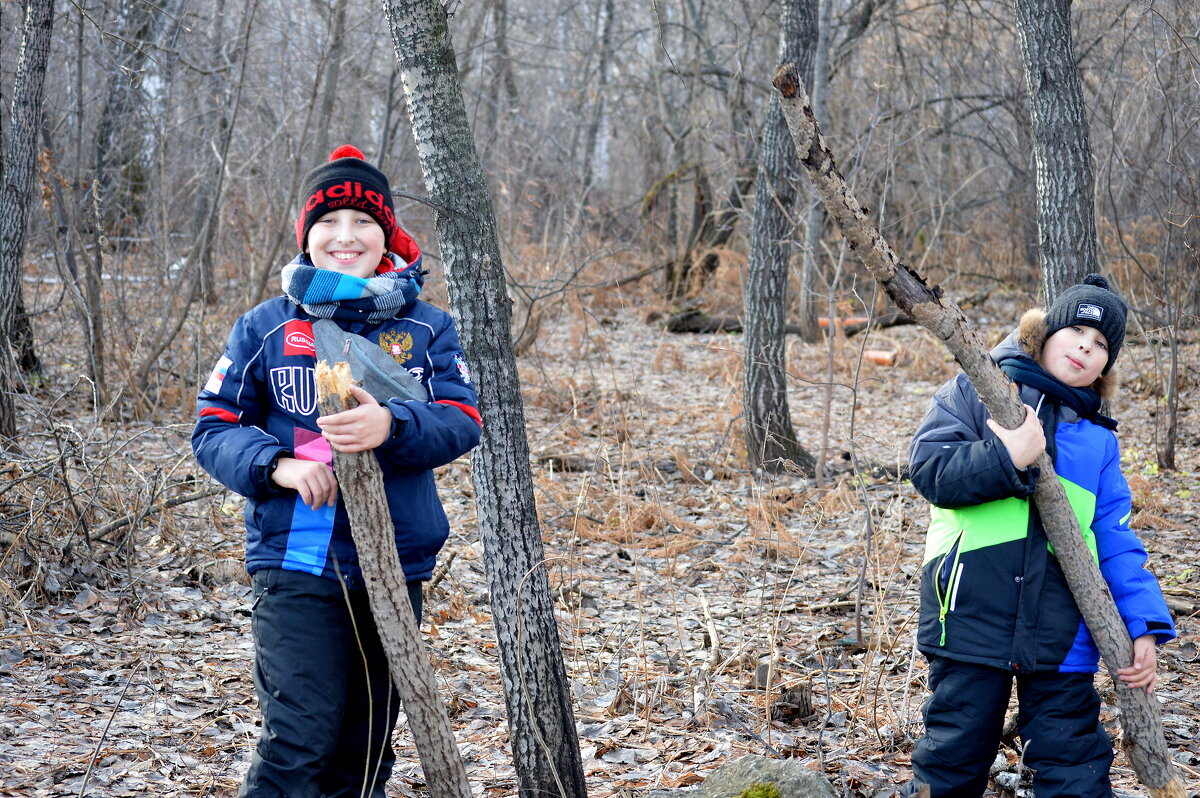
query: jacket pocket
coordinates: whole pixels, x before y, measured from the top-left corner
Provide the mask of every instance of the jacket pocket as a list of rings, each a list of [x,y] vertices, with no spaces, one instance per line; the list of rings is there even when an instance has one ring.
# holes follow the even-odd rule
[[[939,645],[946,646],[946,620],[948,613],[956,608],[958,589],[962,578],[963,564],[960,560],[960,549],[963,535],[960,531],[952,546],[937,563],[932,575],[935,581],[935,591],[939,607],[938,620],[940,628]]]

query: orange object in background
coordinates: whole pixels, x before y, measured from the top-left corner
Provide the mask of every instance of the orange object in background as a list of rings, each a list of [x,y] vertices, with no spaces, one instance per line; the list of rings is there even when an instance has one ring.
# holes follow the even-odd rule
[[[895,352],[886,350],[863,350],[863,358],[868,361],[884,366],[893,366],[895,363]]]
[[[869,321],[869,317],[839,317],[834,320],[843,326],[859,324],[865,324]],[[830,326],[830,321],[828,317],[818,317],[818,327],[826,328]]]

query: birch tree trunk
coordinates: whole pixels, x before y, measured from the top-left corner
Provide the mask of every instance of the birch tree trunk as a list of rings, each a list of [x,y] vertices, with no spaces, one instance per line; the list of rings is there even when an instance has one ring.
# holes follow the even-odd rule
[[[949,349],[972,382],[990,415],[1008,429],[1018,427],[1025,415],[1014,384],[995,366],[982,340],[954,302],[945,299],[939,287],[927,285],[922,277],[906,266],[870,220],[866,211],[849,191],[821,135],[797,73],[789,66],[781,67],[775,79],[798,157],[849,245],[898,307],[932,332]],[[1132,662],[1132,643],[1107,586],[1083,540],[1076,519],[1048,454],[1043,453],[1033,465],[1042,470],[1034,498],[1046,531],[1074,597],[1116,687],[1124,733],[1122,743],[1141,781],[1156,798],[1183,798],[1185,793],[1166,746],[1158,705],[1150,694],[1123,686],[1114,672]]]
[[[333,449],[333,462],[340,493],[349,517],[352,537],[357,549],[373,617],[414,738],[430,794],[438,798],[471,798],[470,786],[444,704],[440,700],[433,665],[422,647],[396,545],[395,530],[390,514],[381,469],[373,451],[345,453]],[[322,360],[315,371],[321,416],[334,414],[358,406],[349,391],[352,380],[348,363],[341,362],[331,367]]]
[[[777,472],[790,463],[809,476],[814,472],[815,458],[797,442],[786,394],[785,331],[788,274],[796,221],[799,168],[791,154],[792,148],[778,97],[772,96],[762,133],[748,265],[744,288],[743,426],[750,466]],[[817,3],[813,0],[789,0],[783,5],[779,49],[781,61],[795,63],[810,82],[817,34]]]
[[[591,116],[586,132],[584,150],[584,171],[583,182],[584,192],[581,204],[586,202],[586,197],[592,186],[595,179],[595,169],[598,164],[598,144],[607,139],[607,134],[602,134],[602,126],[607,123],[607,99],[606,95],[609,76],[609,64],[612,59],[613,37],[613,30],[615,26],[615,7],[614,0],[606,0],[602,6],[603,20],[600,31],[600,51],[594,90],[596,97]]]
[[[476,374],[484,432],[472,460],[479,528],[483,542],[519,795],[532,797],[585,798],[586,793],[573,714],[535,504],[523,408],[510,331],[512,303],[508,296],[492,205],[469,126],[443,6],[438,0],[383,0],[429,198],[435,207],[435,222],[446,272],[448,291],[465,352]]]
[[[1073,49],[1070,18],[1071,0],[1012,0],[1029,98],[1037,182],[1039,254],[1047,307],[1063,289],[1080,282],[1087,273],[1097,271],[1097,239],[1094,202],[1094,181],[1087,115]]]
[[[28,212],[35,171],[37,134],[41,124],[44,82],[53,26],[54,0],[30,0],[26,10],[12,98],[12,105],[9,129],[5,143],[3,184],[0,188],[0,438],[13,439],[16,433],[15,378],[17,371],[11,343],[21,291],[21,270]]]

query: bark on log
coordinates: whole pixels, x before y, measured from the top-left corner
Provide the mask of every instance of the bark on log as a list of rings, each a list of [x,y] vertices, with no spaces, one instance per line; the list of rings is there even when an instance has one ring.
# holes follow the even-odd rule
[[[774,79],[798,156],[828,210],[850,245],[896,305],[933,333],[949,349],[973,383],[989,414],[1008,429],[1017,427],[1025,416],[1013,383],[995,365],[981,339],[955,303],[943,299],[943,293],[903,263],[847,187],[822,136],[797,73],[790,65],[783,65]],[[1109,591],[1081,536],[1077,522],[1049,456],[1044,452],[1035,463],[1042,473],[1034,498],[1041,518],[1072,593],[1115,684],[1123,729],[1122,745],[1139,778],[1155,797],[1184,798],[1184,788],[1167,749],[1158,706],[1152,695],[1124,687],[1114,672],[1132,662],[1132,644]]]
[[[433,667],[420,642],[417,624],[408,597],[406,582],[398,556],[381,470],[373,451],[343,453],[333,449],[333,462],[341,499],[345,504],[378,633],[413,734],[429,792],[437,798],[470,798],[471,790],[444,704],[440,701]],[[320,413],[322,417],[357,406],[348,389],[352,380],[348,363],[340,362],[331,367],[321,360],[316,373]]]
[[[709,316],[699,309],[694,308],[676,313],[667,319],[665,328],[668,332],[677,333],[709,334],[718,333],[739,333],[743,331],[742,319],[735,317],[725,317]],[[842,331],[848,338],[869,328],[878,329],[916,323],[906,313],[894,312],[873,318],[868,321],[844,325]],[[804,337],[804,327],[797,323],[784,324],[784,333]],[[821,327],[829,327],[826,323],[822,323]]]

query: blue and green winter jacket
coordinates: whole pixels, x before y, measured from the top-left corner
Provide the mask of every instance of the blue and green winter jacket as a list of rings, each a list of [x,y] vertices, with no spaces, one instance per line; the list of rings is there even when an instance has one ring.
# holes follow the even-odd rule
[[[918,648],[924,653],[1016,671],[1096,672],[1100,656],[1071,594],[1030,499],[1039,476],[1037,468],[1016,469],[1001,441],[986,427],[987,412],[968,378],[962,373],[939,389],[909,448],[910,475],[915,488],[933,504],[923,563]],[[1148,555],[1129,525],[1132,497],[1120,468],[1120,454],[1115,434],[1029,386],[1019,386],[1021,401],[1039,410],[1056,470],[1131,638],[1152,633],[1160,644],[1175,637],[1172,619],[1154,575],[1144,568]],[[1005,355],[1025,354],[1036,361],[1040,352],[1022,352],[1015,332],[991,353],[998,362]],[[1045,340],[1035,334],[1019,336],[1025,340]]]
[[[304,504],[296,491],[279,488],[269,478],[269,468],[280,455],[332,463],[332,452],[317,426],[314,337],[310,315],[283,295],[252,308],[235,323],[224,352],[198,398],[198,420],[191,439],[197,462],[227,488],[246,497],[246,566],[250,574],[262,568],[284,568],[335,579],[338,570],[352,589],[364,586],[345,508],[339,498],[335,506],[315,510]],[[377,396],[393,413],[393,435],[375,450],[383,475],[400,560],[408,580],[425,580],[431,577],[436,555],[448,536],[448,522],[434,484],[433,468],[448,463],[478,445],[481,428],[476,392],[450,315],[420,300],[413,300],[393,317],[377,324],[361,321],[335,320],[340,327],[378,345],[427,388],[428,401]],[[419,287],[421,278],[419,255],[413,263],[397,263]]]

